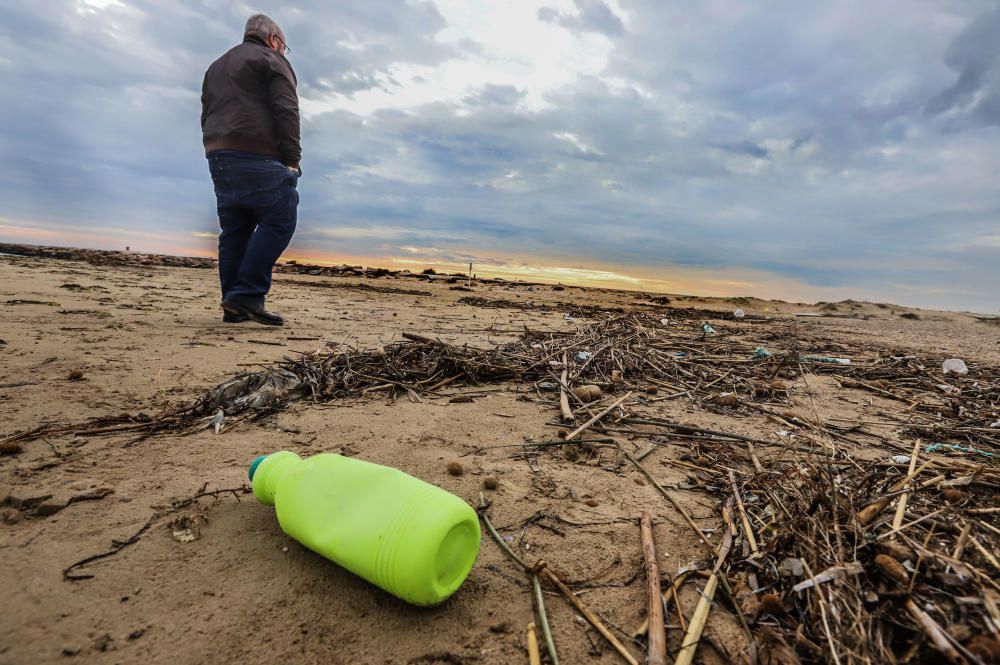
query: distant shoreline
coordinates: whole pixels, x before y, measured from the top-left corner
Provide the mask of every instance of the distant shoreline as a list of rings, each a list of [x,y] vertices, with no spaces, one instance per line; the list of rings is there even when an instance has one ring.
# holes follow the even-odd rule
[[[983,321],[1000,321],[1000,315],[987,313],[956,310],[935,310],[884,303],[872,303],[848,299],[833,303],[822,302],[808,303],[734,296],[730,297],[705,297],[666,292],[641,291],[592,286],[563,285],[557,282],[532,282],[521,280],[506,280],[502,278],[470,277],[463,273],[441,273],[429,268],[415,273],[407,269],[402,270],[354,265],[326,265],[306,263],[293,259],[275,265],[275,273],[333,277],[356,277],[372,279],[388,277],[453,284],[457,288],[464,284],[501,285],[525,287],[556,287],[560,289],[577,289],[630,294],[651,299],[665,296],[682,301],[695,299],[730,303],[745,307],[749,302],[785,304],[807,307],[832,312],[845,309],[849,312],[865,305],[871,305],[880,310],[888,309],[913,312],[932,311],[950,312],[970,316]],[[132,267],[180,267],[200,269],[217,269],[216,257],[200,257],[85,248],[9,243],[0,243],[0,256],[25,257],[80,261],[94,265]]]

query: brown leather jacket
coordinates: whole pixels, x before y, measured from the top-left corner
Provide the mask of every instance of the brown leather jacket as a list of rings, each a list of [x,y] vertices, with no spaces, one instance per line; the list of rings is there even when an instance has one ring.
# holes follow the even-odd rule
[[[209,67],[203,80],[201,125],[205,152],[227,149],[278,157],[287,165],[297,165],[301,157],[299,108],[296,90],[297,78],[288,60],[255,37],[247,37],[243,43],[229,50]]]

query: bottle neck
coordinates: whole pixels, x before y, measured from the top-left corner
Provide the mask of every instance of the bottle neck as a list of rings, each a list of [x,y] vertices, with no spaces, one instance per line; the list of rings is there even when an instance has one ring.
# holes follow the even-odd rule
[[[280,451],[267,456],[256,469],[252,483],[253,493],[262,504],[274,506],[275,493],[282,478],[296,467],[303,460],[296,454],[289,451]]]

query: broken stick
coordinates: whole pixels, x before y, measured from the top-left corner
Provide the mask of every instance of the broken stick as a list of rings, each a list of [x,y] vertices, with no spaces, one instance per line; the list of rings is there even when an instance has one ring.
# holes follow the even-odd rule
[[[752,553],[754,555],[758,554],[759,550],[752,527],[747,516],[739,490],[737,486],[734,472],[730,469],[729,476],[737,507],[741,517],[741,522]]]
[[[691,619],[680,650],[675,661],[675,665],[691,665],[710,611],[718,582],[718,573],[712,573],[708,580],[695,611]]]
[[[526,637],[527,639],[527,647],[529,659],[529,665],[541,665],[541,661],[539,648],[534,621],[528,624]]]
[[[655,545],[652,528],[652,521],[648,513],[643,512],[640,521],[642,547],[646,571],[648,595],[648,665],[666,665],[666,633],[664,619],[663,603],[660,585],[660,573],[656,556]]]
[[[892,529],[897,530],[902,526],[905,514],[909,494],[905,493],[900,496],[897,507],[892,524]],[[913,450],[910,456],[908,472],[908,477],[912,477],[915,470],[921,443],[919,437],[915,443]]]
[[[912,598],[908,598],[905,604],[906,608],[930,639],[935,648],[939,651],[952,663],[965,663],[965,660],[952,645],[944,632],[934,619],[916,605]]]
[[[572,410],[570,409],[568,397],[568,365],[566,352],[564,350],[562,358],[563,366],[560,385],[560,407],[562,420],[568,423],[574,420]]]
[[[565,441],[569,441],[585,431],[617,407],[632,395],[631,390],[589,420],[578,428],[565,437]]]
[[[629,665],[639,665],[637,660],[611,632],[597,616],[585,605],[579,599],[552,571],[547,568],[544,562],[540,562],[536,567],[537,572],[562,593],[576,609],[611,645]]]

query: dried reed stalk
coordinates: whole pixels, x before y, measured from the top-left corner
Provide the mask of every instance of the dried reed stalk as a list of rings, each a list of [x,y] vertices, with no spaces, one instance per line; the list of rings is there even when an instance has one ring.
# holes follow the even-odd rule
[[[660,584],[660,573],[657,559],[651,519],[648,513],[643,512],[640,521],[642,549],[644,558],[647,582],[648,622],[648,648],[647,665],[666,665],[666,631],[664,621],[663,599]]]

